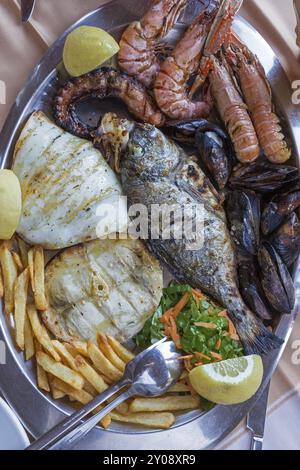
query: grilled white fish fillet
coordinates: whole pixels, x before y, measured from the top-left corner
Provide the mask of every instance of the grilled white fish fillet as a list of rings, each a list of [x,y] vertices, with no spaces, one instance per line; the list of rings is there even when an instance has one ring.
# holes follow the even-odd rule
[[[161,299],[163,283],[163,275],[159,263],[147,250],[141,241],[128,239],[129,240],[97,240],[64,250],[47,265],[45,278],[46,292],[49,304],[49,309],[43,313],[43,319],[49,328],[58,339],[69,341],[73,336],[87,340],[95,340],[97,330],[114,336],[121,341],[125,341],[132,337],[139,332],[148,318],[153,314]]]
[[[119,232],[126,231],[127,213],[126,200],[119,197],[122,193],[121,186],[115,174],[110,168],[99,151],[94,148],[92,143],[78,138],[62,130],[53,123],[41,112],[35,112],[29,119],[16,145],[13,168],[21,183],[23,211],[17,232],[27,241],[32,244],[39,244],[48,249],[60,249],[86,241],[93,240],[105,233]],[[119,207],[121,216],[119,226],[115,227],[115,212]],[[97,211],[102,210],[104,216],[106,204],[110,207],[105,216],[105,223],[101,223],[101,217]]]

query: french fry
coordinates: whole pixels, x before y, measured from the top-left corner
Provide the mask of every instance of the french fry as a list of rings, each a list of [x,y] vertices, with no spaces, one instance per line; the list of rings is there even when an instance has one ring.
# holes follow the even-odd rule
[[[0,261],[2,269],[4,290],[4,302],[5,310],[6,314],[12,314],[14,307],[14,284],[17,278],[18,272],[11,253],[8,248],[9,244],[5,242],[0,246]]]
[[[40,389],[49,392],[51,391],[49,382],[47,374],[37,361],[36,362],[37,380],[37,384]],[[35,339],[34,343],[36,351],[42,351],[41,345],[40,345],[36,339]]]
[[[169,396],[156,398],[135,398],[131,403],[129,407],[130,412],[136,413],[137,412],[148,412],[171,411],[180,411],[192,409],[197,409],[200,405],[200,397],[192,397],[191,395],[183,396],[173,396]]]
[[[114,382],[116,382],[122,378],[122,373],[109,361],[95,344],[89,341],[88,346],[88,350],[89,356],[97,370],[98,370]]]
[[[72,396],[73,399],[84,405],[88,403],[93,400],[94,397],[87,392],[82,389],[80,390],[76,389],[62,380],[54,376],[53,381],[53,385],[59,390],[63,392],[67,395]]]
[[[167,412],[163,413],[130,413],[126,415],[123,415],[114,411],[110,413],[112,420],[125,423],[136,424],[151,428],[159,429],[168,429],[174,424],[175,420],[175,416],[171,413]]]
[[[75,354],[73,356],[70,351],[69,353],[68,347],[69,345],[66,343],[62,343],[56,340],[55,340],[51,342],[64,363],[74,370],[80,372],[77,368],[75,360],[75,358],[78,354],[74,347],[74,350]],[[85,390],[93,396],[97,396],[97,390],[86,380],[85,379],[84,390]],[[71,348],[73,348],[72,345]]]
[[[34,272],[34,297],[36,306],[38,310],[43,311],[47,310],[48,306],[45,294],[45,290],[44,267],[44,253],[43,248],[39,246],[35,246],[33,250]]]
[[[177,382],[176,384],[171,387],[168,391],[168,393],[177,393],[186,392],[190,392],[190,389],[185,383],[181,382]]]
[[[87,343],[79,340],[72,340],[70,343],[70,345],[74,347],[77,352],[76,355],[79,354],[87,358],[89,357]]]
[[[126,414],[125,415],[129,412],[129,407],[128,403],[124,402],[122,403],[116,407],[116,411],[122,414]],[[112,400],[114,399],[110,399],[109,401],[108,399],[108,403]]]
[[[28,268],[21,273],[18,277],[15,282],[14,289],[14,301],[15,307],[14,312],[15,326],[16,338],[16,342],[19,348],[24,352],[25,346],[25,327],[26,309],[28,289],[29,279],[29,272]]]
[[[70,397],[74,400],[84,405],[85,405],[91,401],[92,401],[94,397],[87,392],[83,390],[79,390],[79,391],[73,388],[56,377],[53,382],[56,388],[66,393]],[[102,426],[106,429],[111,423],[111,419],[110,415],[108,415],[103,418],[101,422]]]
[[[19,255],[16,251],[12,250],[11,253],[13,258],[18,271],[20,274],[24,269],[24,267],[21,259]]]
[[[37,365],[37,383],[39,388],[44,391],[49,392],[51,391],[50,386],[48,379],[47,374],[42,367],[38,364]]]
[[[75,359],[75,358],[79,353],[77,349],[71,344],[66,342],[63,343],[63,344],[67,351],[71,354],[74,359]]]
[[[27,361],[31,359],[32,359],[35,354],[34,336],[32,330],[30,322],[26,311],[26,313],[24,325],[24,336],[25,360]]]
[[[57,340],[52,340],[52,342],[53,346],[58,354],[65,364],[71,368],[76,371],[76,368],[75,359],[70,352],[69,352],[64,344]]]
[[[83,389],[84,384],[84,380],[80,374],[59,362],[55,362],[50,356],[43,352],[39,351],[36,353],[37,360],[40,365],[45,371],[62,380],[76,389],[79,390]]]
[[[28,252],[28,265],[30,274],[31,288],[33,293],[35,292],[34,277],[34,250],[32,247]]]
[[[85,383],[83,389],[87,392],[95,398],[98,393],[94,387],[86,380],[85,379]]]
[[[53,399],[58,400],[63,398],[66,396],[65,392],[62,391],[57,388],[56,387],[54,383],[55,377],[50,374],[48,374],[48,376],[50,387],[51,392]]]
[[[29,248],[25,241],[18,236],[17,237],[17,242],[22,263],[25,269],[28,265],[28,252]]]
[[[75,359],[76,368],[79,373],[96,389],[98,393],[102,393],[104,391],[108,388],[108,386],[104,381],[100,375],[92,368],[82,356],[78,355]]]
[[[99,332],[97,334],[97,339],[98,345],[100,349],[103,353],[115,367],[123,373],[124,373],[126,364],[125,363],[115,352],[109,343],[106,336],[103,333]]]
[[[52,396],[54,400],[58,400],[63,398],[67,395],[63,392],[62,392],[52,385],[51,381],[50,383],[50,387]]]
[[[46,329],[42,324],[36,309],[34,305],[31,304],[27,306],[27,312],[31,325],[34,335],[46,351],[52,356],[55,361],[60,362],[61,360],[59,355],[56,351],[52,343],[48,333]]]
[[[110,345],[115,352],[126,364],[132,360],[133,358],[134,360],[135,355],[128,350],[123,346],[122,347],[121,343],[111,336],[107,336],[108,341]]]
[[[0,299],[3,298],[4,294],[4,284],[2,271],[1,264],[0,265]]]
[[[52,343],[64,363],[74,370],[78,371],[76,366],[75,359],[75,358],[78,354],[76,350],[72,346],[67,343],[62,343],[56,340],[55,339]],[[86,380],[85,379],[84,390],[86,391],[92,395],[92,396],[96,396],[97,394],[97,390]],[[69,351],[69,349],[72,349],[72,352]]]

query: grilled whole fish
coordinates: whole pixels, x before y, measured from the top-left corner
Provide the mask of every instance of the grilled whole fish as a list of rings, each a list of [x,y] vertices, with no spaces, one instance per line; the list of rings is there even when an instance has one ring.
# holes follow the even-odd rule
[[[138,203],[146,206],[150,215],[152,204],[178,204],[182,207],[193,202],[203,205],[202,216],[204,220],[204,244],[200,249],[192,250],[187,239],[149,239],[147,242],[151,250],[158,259],[162,261],[178,280],[200,289],[215,299],[227,309],[243,342],[246,353],[265,353],[281,345],[281,340],[271,333],[255,315],[246,306],[238,290],[234,248],[227,228],[225,212],[218,202],[209,182],[196,162],[179,147],[155,127],[148,124],[135,124],[127,138],[127,146],[121,161],[121,174],[123,189],[128,197],[129,205]],[[107,114],[102,121],[102,135],[111,118]],[[120,125],[124,127],[124,120],[120,120]]]
[[[62,340],[67,341],[74,337],[95,341],[97,330],[114,336],[121,341],[126,341],[140,331],[147,319],[153,314],[161,299],[163,280],[162,271],[158,262],[148,251],[141,241],[135,240],[97,240],[66,249],[59,253],[46,267],[45,284],[49,307],[42,315],[44,321],[55,336]]]
[[[117,210],[119,203],[124,205],[122,212],[125,216],[124,220],[120,220],[120,231],[126,230],[126,204],[120,197],[122,190],[121,186],[115,174],[110,168],[99,151],[94,148],[92,143],[74,136],[62,130],[53,123],[41,112],[34,112],[27,122],[16,145],[13,165],[13,169],[20,181],[22,190],[22,214],[17,232],[30,244],[41,244],[44,248],[52,250],[59,249],[102,237],[99,210],[108,204]],[[106,217],[106,227],[107,233],[116,232],[115,222],[112,209],[110,218]]]

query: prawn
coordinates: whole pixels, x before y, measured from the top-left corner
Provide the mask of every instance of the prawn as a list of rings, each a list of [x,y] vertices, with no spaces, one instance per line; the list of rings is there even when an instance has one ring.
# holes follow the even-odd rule
[[[123,34],[120,43],[120,49],[118,57],[119,68],[128,74],[136,78],[148,88],[152,86],[155,78],[160,68],[159,54],[161,41],[167,34],[173,26],[186,5],[187,0],[155,0],[148,11],[144,15],[141,19],[130,24]]]
[[[201,56],[206,40],[214,18],[215,11],[211,13],[205,11],[193,22],[172,52],[170,56],[162,63],[160,70],[157,75],[154,85],[154,94],[157,103],[162,112],[172,119],[189,119],[209,116],[212,107],[208,102],[202,101],[192,101],[188,96],[189,87],[188,84],[190,78],[198,69]]]

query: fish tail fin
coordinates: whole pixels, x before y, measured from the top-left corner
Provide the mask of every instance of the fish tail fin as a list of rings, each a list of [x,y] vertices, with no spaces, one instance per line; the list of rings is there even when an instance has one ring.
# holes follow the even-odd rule
[[[259,318],[255,317],[251,311],[247,309],[243,316],[239,315],[239,321],[234,321],[236,329],[244,347],[246,353],[249,354],[260,354],[258,355],[266,354],[273,350],[277,349],[285,342],[268,329]]]

